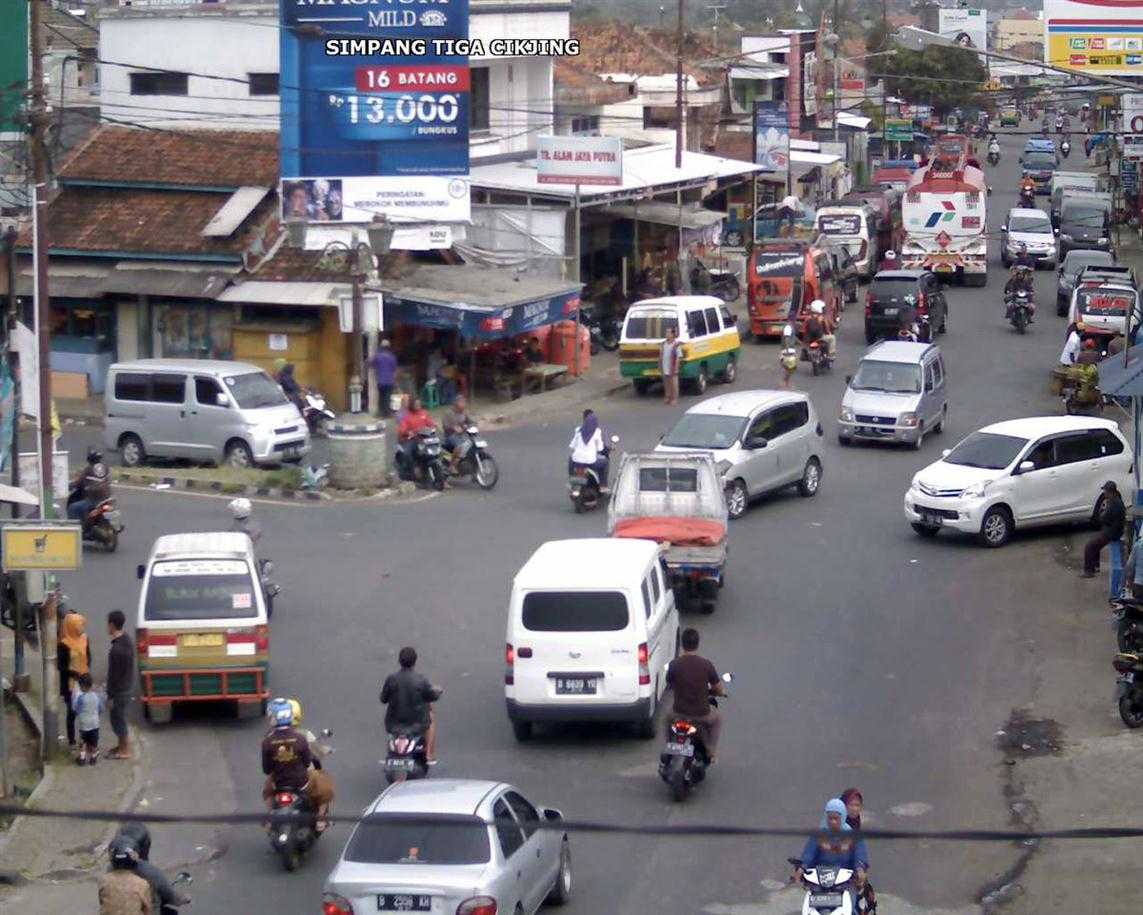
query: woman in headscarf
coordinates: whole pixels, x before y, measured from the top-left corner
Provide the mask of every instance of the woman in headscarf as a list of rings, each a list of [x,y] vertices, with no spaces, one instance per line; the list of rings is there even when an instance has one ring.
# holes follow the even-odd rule
[[[601,487],[606,489],[608,481],[608,449],[604,441],[603,431],[593,410],[585,409],[581,425],[577,427],[569,444],[570,453],[569,462],[569,476],[574,474],[576,466],[593,466],[599,475]]]
[[[61,618],[57,650],[57,662],[59,673],[59,687],[61,696],[67,709],[66,728],[69,746],[74,748],[76,743],[75,723],[76,715],[72,708],[72,698],[79,675],[90,673],[91,651],[89,642],[85,633],[86,623],[84,616],[78,612],[70,611]]]
[[[865,875],[869,859],[865,841],[858,839],[856,854],[861,866],[861,878],[855,880],[858,890],[855,911],[859,913],[876,913],[876,898],[874,890]],[[856,832],[862,829],[863,795],[859,789],[852,787],[847,789],[839,796],[846,808],[846,825]]]
[[[819,828],[820,832],[807,840],[794,876],[796,881],[801,881],[804,871],[821,866],[843,868],[853,871],[859,885],[864,882],[865,872],[868,862],[860,860],[857,852],[858,844],[850,834],[853,830],[846,821],[847,813],[846,804],[839,798],[832,798],[825,806]]]

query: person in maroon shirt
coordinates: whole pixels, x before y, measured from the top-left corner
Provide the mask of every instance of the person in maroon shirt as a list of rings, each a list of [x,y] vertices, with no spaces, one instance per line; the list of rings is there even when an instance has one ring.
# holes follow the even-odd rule
[[[690,721],[700,728],[709,763],[715,763],[717,745],[721,728],[721,719],[716,708],[710,704],[710,697],[725,695],[724,686],[714,665],[697,653],[700,637],[697,630],[689,628],[682,632],[681,641],[683,654],[671,661],[667,673],[667,685],[672,688],[674,696],[673,713]]]

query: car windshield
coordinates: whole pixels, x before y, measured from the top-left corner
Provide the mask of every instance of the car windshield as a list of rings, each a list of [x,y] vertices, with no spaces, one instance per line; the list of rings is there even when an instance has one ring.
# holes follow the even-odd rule
[[[289,402],[279,385],[263,372],[253,372],[235,376],[228,376],[224,380],[228,390],[239,407],[245,409],[279,406]]]
[[[910,276],[888,277],[879,274],[870,286],[870,294],[875,299],[883,298],[888,299],[910,296],[915,297],[918,293],[918,278]]]
[[[656,340],[665,339],[667,330],[672,328],[677,334],[678,328],[678,320],[675,312],[668,310],[640,310],[627,315],[624,334],[627,339],[636,340]]]
[[[367,864],[450,865],[470,865],[487,864],[491,858],[487,825],[476,817],[457,816],[441,817],[438,823],[431,814],[416,814],[416,822],[410,821],[413,815],[373,814],[363,819],[354,831],[345,849],[344,861]]]
[[[745,423],[745,418],[717,414],[685,413],[663,439],[662,444],[673,447],[704,449],[725,449],[731,447],[738,439]]]
[[[1103,207],[1089,206],[1065,205],[1062,210],[1061,221],[1070,225],[1088,228],[1096,228],[1104,226],[1107,221],[1107,212]]]
[[[1027,445],[1027,439],[1012,436],[980,432],[975,432],[961,442],[943,459],[945,463],[985,469],[1002,469],[1010,465],[1023,448]]]
[[[1026,154],[1024,160],[1024,168],[1034,170],[1053,170],[1056,165],[1056,161],[1055,156],[1049,153],[1039,152],[1033,152]]]
[[[1035,234],[1052,234],[1052,226],[1050,221],[1046,216],[1024,215],[1012,215],[1009,220],[1008,227],[1010,232],[1015,232]]]
[[[144,605],[144,619],[151,621],[245,619],[257,617],[258,611],[254,595],[254,579],[246,563],[239,560],[181,560],[157,562],[151,569]]]
[[[852,390],[877,391],[889,393],[920,393],[922,377],[920,366],[913,364],[867,360],[862,360],[857,373],[850,383]]]

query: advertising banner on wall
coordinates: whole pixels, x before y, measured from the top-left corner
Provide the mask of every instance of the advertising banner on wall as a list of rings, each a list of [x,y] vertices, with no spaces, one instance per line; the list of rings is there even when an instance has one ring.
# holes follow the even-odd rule
[[[756,101],[754,111],[754,163],[761,167],[763,173],[785,178],[789,167],[790,134],[787,105],[786,101]]]
[[[281,117],[280,144],[283,216],[322,221],[367,221],[378,212],[402,221],[464,221],[470,216],[468,191],[470,75],[467,56],[459,53],[469,30],[468,0],[420,0],[419,4],[336,4],[319,0],[281,0],[280,77]]]
[[[622,138],[610,137],[539,136],[537,140],[537,180],[539,184],[561,184],[618,186],[622,184],[623,172],[622,156],[623,144]]]
[[[29,47],[28,42],[28,4],[22,0],[0,0],[0,139],[24,140],[26,128],[21,113],[24,103],[23,92],[18,89],[28,84]]]
[[[802,85],[803,101],[803,109],[806,116],[815,117],[818,110],[817,105],[818,59],[816,51],[807,51],[804,56],[803,63],[803,81]]]
[[[940,35],[966,48],[971,48],[983,51],[987,51],[987,11],[980,9],[950,8],[941,8],[939,12],[938,26]]]
[[[1078,71],[1111,75],[1143,75],[1143,6],[1136,0],[1045,0],[1044,9],[1045,33],[1045,63]]]
[[[1143,134],[1143,93],[1124,93],[1121,98],[1122,118],[1122,129],[1126,132],[1132,134]]]

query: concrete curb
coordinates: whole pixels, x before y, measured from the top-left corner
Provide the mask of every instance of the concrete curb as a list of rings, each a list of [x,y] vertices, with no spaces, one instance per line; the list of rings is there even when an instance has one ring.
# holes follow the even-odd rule
[[[294,490],[235,484],[224,484],[219,482],[168,476],[158,477],[113,470],[113,481],[122,485],[142,490],[153,491],[157,486],[199,494],[232,497],[242,496],[253,499],[276,500],[298,503],[339,503],[359,501],[382,501],[413,494],[416,490],[415,484],[402,480],[394,486],[375,491],[347,490],[334,495],[327,491]]]
[[[479,414],[476,418],[477,424],[505,428],[523,420],[535,418],[535,410],[531,409],[518,416],[509,416],[502,413],[498,414],[488,411]],[[631,384],[630,380],[625,380],[588,393],[587,391],[582,396],[568,402],[563,408],[573,408],[600,398],[609,397],[622,392],[630,388]],[[504,406],[513,405],[519,401],[512,401]]]

